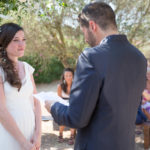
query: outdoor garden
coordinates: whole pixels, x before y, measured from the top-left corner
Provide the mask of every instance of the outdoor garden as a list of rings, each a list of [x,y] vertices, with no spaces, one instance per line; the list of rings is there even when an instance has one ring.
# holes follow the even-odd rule
[[[59,82],[60,77],[64,68],[69,67],[75,69],[78,57],[84,48],[88,47],[84,40],[84,36],[80,30],[80,27],[78,21],[78,15],[82,9],[87,3],[92,2],[92,0],[0,0],[0,25],[7,22],[13,22],[18,24],[24,28],[26,40],[26,48],[24,57],[21,58],[21,60],[25,61],[32,65],[35,68],[34,77],[37,87],[38,92],[45,91],[52,91],[56,92],[57,86]],[[101,0],[111,5],[114,10],[116,14],[116,18],[119,32],[127,35],[129,41],[134,45],[140,49],[147,59],[150,59],[150,0]],[[42,121],[42,146],[41,150],[72,150],[74,146],[69,146],[65,143],[61,144],[57,142],[57,138],[58,132],[53,130],[53,121],[51,120],[46,122]],[[143,150],[143,135],[137,135],[135,140],[137,144],[136,147],[137,150]],[[42,105],[42,111],[43,115],[50,115],[46,111]],[[69,131],[65,131],[66,140],[69,135]]]

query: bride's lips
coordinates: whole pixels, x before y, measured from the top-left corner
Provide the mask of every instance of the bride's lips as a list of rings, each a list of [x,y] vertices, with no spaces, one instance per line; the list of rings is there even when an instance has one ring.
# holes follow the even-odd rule
[[[18,51],[24,51],[24,49],[18,49]]]

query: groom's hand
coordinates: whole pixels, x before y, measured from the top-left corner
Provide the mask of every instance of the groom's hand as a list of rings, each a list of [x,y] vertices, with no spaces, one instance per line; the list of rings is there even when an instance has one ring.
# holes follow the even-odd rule
[[[45,102],[45,107],[49,113],[51,112],[51,108],[53,104],[57,102],[58,101],[53,100],[55,101],[51,101],[47,100]]]

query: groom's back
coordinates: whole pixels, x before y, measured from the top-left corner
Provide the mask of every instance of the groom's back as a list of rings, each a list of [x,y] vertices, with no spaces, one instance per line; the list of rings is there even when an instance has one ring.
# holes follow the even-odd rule
[[[115,36],[111,39],[94,48],[92,48],[82,53],[84,53],[95,68],[97,73],[98,73],[101,81],[102,82],[95,110],[87,127],[78,130],[79,133],[77,139],[75,149],[79,149],[76,147],[79,147],[78,142],[85,141],[83,142],[86,146],[86,150],[108,150],[112,149],[117,150],[134,150],[134,124],[138,107],[140,102],[142,91],[145,87],[146,67],[146,60],[144,56],[133,46],[129,43],[125,37],[120,35],[120,37]]]

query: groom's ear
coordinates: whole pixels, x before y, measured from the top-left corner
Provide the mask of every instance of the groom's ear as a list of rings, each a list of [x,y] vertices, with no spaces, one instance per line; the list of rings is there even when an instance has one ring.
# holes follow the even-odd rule
[[[98,25],[92,20],[90,20],[89,23],[89,28],[94,32],[96,32],[97,28]]]

